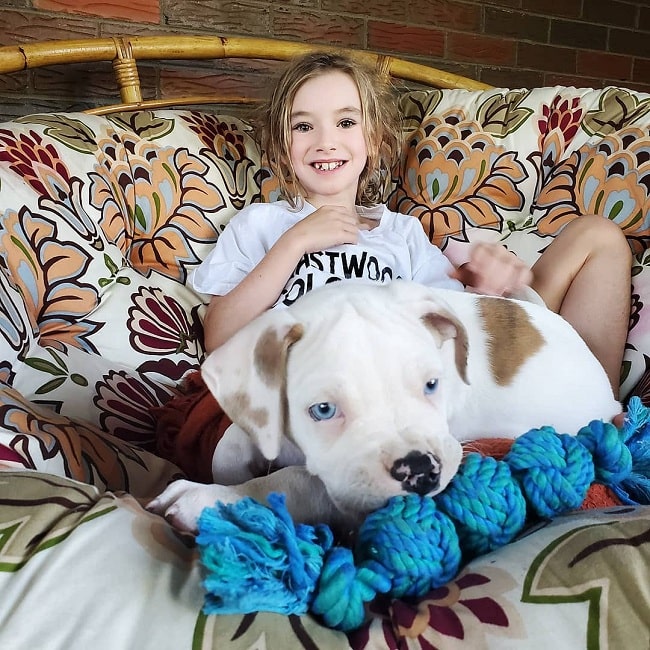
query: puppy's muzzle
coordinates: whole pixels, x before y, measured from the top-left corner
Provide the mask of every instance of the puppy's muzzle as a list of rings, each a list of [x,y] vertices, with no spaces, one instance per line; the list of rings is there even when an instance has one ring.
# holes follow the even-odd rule
[[[410,451],[407,455],[395,461],[390,471],[391,476],[401,483],[403,489],[408,492],[412,492],[422,496],[428,494],[437,488],[440,484],[441,462],[438,456],[430,452],[424,453],[417,451]]]

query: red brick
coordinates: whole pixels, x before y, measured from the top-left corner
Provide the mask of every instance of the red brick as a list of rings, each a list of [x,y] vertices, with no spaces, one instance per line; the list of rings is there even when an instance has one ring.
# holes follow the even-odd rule
[[[53,112],[59,110],[66,110],[62,107],[68,104],[59,98],[55,101],[34,96],[21,94],[17,96],[11,96],[3,97],[0,103],[0,120],[5,121],[9,120],[15,117],[37,113]],[[88,105],[83,108],[88,108]]]
[[[576,51],[572,49],[546,45],[534,44],[519,42],[517,50],[517,63],[519,67],[528,68],[544,71],[575,74],[576,66]]]
[[[447,40],[447,57],[453,60],[467,60],[494,65],[514,65],[516,58],[516,41],[508,39],[474,34],[449,33]]]
[[[228,34],[259,35],[270,36],[270,22],[271,6],[262,4],[250,3],[245,0],[165,0],[164,7],[165,24],[170,27],[179,27],[194,30],[212,30],[213,35]]]
[[[544,76],[544,85],[549,86],[553,86],[557,85],[564,86],[570,86],[592,88],[599,88],[604,85],[603,80],[600,78],[577,76],[578,75],[565,75],[553,73],[546,73]]]
[[[480,31],[481,17],[481,9],[479,5],[456,2],[452,0],[412,0],[406,4],[408,9],[407,14],[409,20],[417,24],[431,25],[441,29],[476,32]],[[402,8],[402,20],[404,17],[404,13]],[[366,12],[374,18],[374,14]],[[400,6],[399,2],[393,4]]]
[[[364,24],[363,20],[340,15],[335,15],[296,9],[287,10],[283,8],[273,12],[271,19],[271,27],[273,35],[278,38],[297,40],[310,43],[319,43],[352,47],[364,47]]]
[[[104,62],[91,65],[86,64],[55,66],[34,70],[34,89],[45,96],[64,97],[76,97],[89,101],[97,98],[103,104],[120,102],[118,86],[110,62]],[[144,99],[156,97],[157,75],[151,66],[140,65],[139,70],[139,76],[141,89]],[[83,79],[83,84],[78,83]]]
[[[521,9],[535,13],[550,16],[559,16],[580,18],[582,9],[582,0],[522,0]],[[602,2],[603,0],[597,0]]]
[[[99,35],[103,37],[110,36],[148,36],[171,35],[177,35],[182,32],[178,29],[166,29],[159,25],[154,25],[150,23],[119,22],[117,21],[102,21],[99,26]],[[198,33],[198,30],[192,30],[193,34]]]
[[[530,40],[544,43],[548,41],[549,25],[549,19],[544,17],[536,16],[516,11],[485,7],[485,33],[492,35],[504,36],[516,39]]]
[[[650,95],[650,83],[640,83],[628,82],[624,84],[624,87],[628,89],[645,93]]]
[[[497,5],[501,7],[505,7],[520,8],[521,6],[521,0],[485,0],[480,4],[489,5]]]
[[[609,30],[609,51],[626,54],[650,58],[650,35],[630,30],[618,29],[613,28]]]
[[[445,33],[441,30],[422,27],[416,27],[393,23],[374,21],[368,21],[368,47],[372,49],[402,53],[422,54],[442,58],[444,54]]]
[[[389,0],[366,0],[364,3],[357,0],[322,0],[321,5],[321,9],[328,12],[357,14],[365,17],[370,16],[375,19],[398,20],[403,20],[405,16],[405,8],[403,4]]]
[[[496,87],[507,88],[533,88],[543,85],[543,73],[535,71],[521,70],[514,68],[506,68],[484,67],[480,73],[480,81]]]
[[[92,2],[88,0],[33,0],[35,9],[50,11],[94,15],[109,18],[116,18],[130,20],[137,22],[146,22],[155,23],[160,22],[160,13],[159,0],[104,0]]]
[[[602,26],[586,24],[579,21],[551,20],[550,43],[575,48],[580,48],[598,50],[605,50],[607,46],[607,29]]]
[[[603,25],[635,28],[637,7],[630,3],[618,0],[608,0],[605,2],[602,0],[584,0],[582,19],[589,22],[598,23]]]
[[[22,71],[14,73],[0,75],[0,93],[5,93],[25,92],[29,89],[31,74],[29,71]]]
[[[3,45],[10,45],[39,40],[84,38],[91,38],[97,36],[97,22],[86,19],[66,16],[57,17],[39,14],[35,12],[5,11],[0,11],[0,31]]]
[[[645,31],[650,31],[650,7],[640,7],[639,19],[638,28]]]
[[[260,99],[266,96],[268,78],[264,78],[211,70],[191,70],[175,68],[163,68],[160,72],[161,97],[169,97],[206,94],[214,95],[216,103],[223,103],[233,99],[243,97]]]
[[[577,52],[577,60],[576,71],[580,75],[620,80],[630,80],[632,76],[633,58],[629,56],[613,54],[604,52],[584,51]]]
[[[650,60],[646,59],[635,59],[634,62],[632,79],[636,82],[650,84]]]

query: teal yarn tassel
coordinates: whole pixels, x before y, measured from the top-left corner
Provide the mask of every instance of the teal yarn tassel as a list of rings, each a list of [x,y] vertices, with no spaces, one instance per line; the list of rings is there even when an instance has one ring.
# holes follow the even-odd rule
[[[381,593],[393,598],[420,597],[454,578],[463,562],[507,544],[524,529],[528,513],[549,518],[580,506],[594,480],[609,486],[624,503],[650,503],[650,411],[635,397],[629,403],[626,421],[621,430],[608,423],[593,421],[574,436],[556,433],[550,426],[532,430],[515,440],[504,461],[469,453],[445,491],[433,498],[410,495],[394,497],[383,507],[370,514],[360,528],[354,550],[333,546],[333,534],[327,526],[293,525],[281,494],[268,496],[269,508],[250,499],[206,509],[199,519],[197,542],[205,572],[205,613],[242,613],[267,610],[284,614],[314,613],[327,625],[346,632],[360,627],[366,618],[366,605]]]
[[[248,497],[230,505],[217,503],[215,507],[204,509],[198,521],[199,533],[196,540],[206,574],[203,584],[206,591],[204,613],[245,613],[263,610],[286,614],[307,614],[316,582],[322,570],[324,554],[332,545],[333,537],[330,529],[324,525],[318,526],[294,525],[286,509],[284,495],[272,494],[268,496],[269,509]]]
[[[616,484],[609,486],[622,503],[632,505],[643,503],[650,503],[650,408],[644,406],[639,397],[635,396],[628,403],[625,421],[621,431],[623,440],[630,452],[632,461],[632,470],[629,476]]]

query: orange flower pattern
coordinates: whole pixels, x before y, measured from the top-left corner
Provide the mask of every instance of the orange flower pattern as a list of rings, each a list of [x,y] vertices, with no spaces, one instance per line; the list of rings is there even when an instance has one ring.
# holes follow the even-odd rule
[[[464,110],[456,107],[442,113],[430,114],[425,111],[438,110],[440,105],[412,103],[424,112],[418,117],[412,105],[403,108],[408,112],[410,125],[417,124],[407,137],[396,173],[395,187],[388,199],[389,206],[394,210],[418,217],[431,242],[443,246],[448,236],[467,241],[466,228],[481,226],[501,230],[505,213],[522,210],[525,205],[525,196],[519,186],[529,177],[517,151],[509,151],[475,120],[469,118]]]
[[[97,173],[91,174],[91,202],[102,214],[101,225],[109,240],[118,245],[131,266],[147,277],[154,270],[175,280],[186,281],[186,265],[196,265],[200,260],[192,246],[193,241],[208,242],[216,240],[216,230],[206,216],[223,208],[225,204],[221,193],[215,185],[206,180],[207,164],[185,148],[161,147],[127,133],[122,136],[122,144],[117,148],[112,140],[101,140],[99,144],[102,164]]]
[[[648,215],[650,208],[650,143],[646,136],[647,132],[635,127],[629,127],[605,137],[594,144],[583,145],[551,170],[542,189],[533,205],[540,215],[537,223],[540,234],[553,236],[570,220],[581,214],[599,214],[616,222],[628,235],[628,239],[635,253],[644,252],[650,233],[650,222]]]
[[[62,349],[68,344],[95,352],[89,337],[103,326],[86,318],[97,305],[98,297],[96,288],[81,279],[90,262],[91,255],[79,245],[69,241],[61,241],[57,225],[53,220],[33,214],[25,207],[19,213],[9,209],[0,217],[0,244],[4,267],[8,272],[10,280],[22,296],[34,331],[38,331],[41,344],[46,345],[50,344]]]
[[[394,210],[415,216],[420,220],[431,241],[440,245],[447,236],[464,238],[464,232],[467,227],[481,226],[499,228],[502,220],[500,211],[523,209],[524,197],[517,187],[528,175],[520,163],[516,152],[508,152],[496,144],[491,136],[481,131],[477,123],[469,121],[458,123],[433,116],[426,116],[421,125],[410,137],[403,154],[397,187],[389,199],[389,203]]]

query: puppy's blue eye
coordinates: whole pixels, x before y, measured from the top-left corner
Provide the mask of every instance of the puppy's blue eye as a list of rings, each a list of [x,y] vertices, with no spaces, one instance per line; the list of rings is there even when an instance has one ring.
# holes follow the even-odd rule
[[[432,380],[427,381],[425,385],[424,390],[425,395],[429,395],[433,394],[436,390],[438,385],[438,380],[436,379],[430,379]]]
[[[336,405],[328,402],[320,402],[309,407],[308,411],[313,420],[318,421],[327,420],[331,419],[336,415],[337,411]]]

